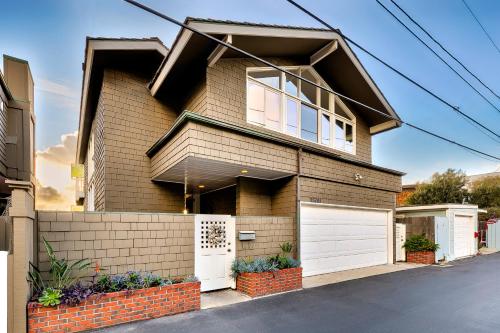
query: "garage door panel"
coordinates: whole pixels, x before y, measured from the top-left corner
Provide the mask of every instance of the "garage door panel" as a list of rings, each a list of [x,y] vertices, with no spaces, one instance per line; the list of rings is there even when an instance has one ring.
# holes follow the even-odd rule
[[[307,276],[332,272],[331,267],[335,267],[335,271],[340,271],[345,270],[385,264],[387,261],[387,252],[382,252],[353,254],[345,256],[340,256],[320,258],[307,260],[303,260],[302,264],[305,276]]]
[[[469,216],[456,215],[454,218],[454,254],[456,258],[464,257],[466,256],[473,255],[474,248],[473,244],[474,240],[473,236],[474,230],[473,218]]]
[[[388,259],[387,239],[388,231],[388,211],[315,205],[310,206],[306,204],[301,206],[301,228],[300,232],[301,258],[304,276],[312,275],[382,264],[386,264]]]
[[[345,256],[351,254],[357,254],[375,252],[382,252],[386,251],[387,245],[387,239],[372,239],[368,240],[364,239],[362,240],[353,240],[331,241],[312,242],[308,243],[306,247],[303,247],[301,254],[301,259],[304,260],[328,256]]]

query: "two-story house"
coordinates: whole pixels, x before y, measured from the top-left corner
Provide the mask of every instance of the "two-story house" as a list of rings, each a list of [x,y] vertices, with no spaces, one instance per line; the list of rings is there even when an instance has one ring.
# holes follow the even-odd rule
[[[0,212],[4,210],[6,202],[5,198],[10,196],[11,191],[5,181],[9,180],[30,182],[34,187],[35,181],[35,157],[34,142],[35,126],[34,103],[34,84],[29,65],[27,61],[9,56],[3,55],[3,69],[4,73],[0,72],[0,199]]]
[[[122,39],[88,38],[86,46],[77,154],[77,162],[85,165],[85,206],[87,211],[183,212],[191,214],[221,214],[241,216],[289,216],[305,276],[393,262],[393,213],[396,193],[401,191],[401,172],[372,165],[371,137],[375,134],[399,127],[400,123],[344,100],[317,87],[271,68],[185,29],[181,30],[169,51],[158,39]],[[397,115],[350,48],[336,32],[320,29],[187,18],[186,24],[278,65],[303,77],[385,112],[397,120]]]

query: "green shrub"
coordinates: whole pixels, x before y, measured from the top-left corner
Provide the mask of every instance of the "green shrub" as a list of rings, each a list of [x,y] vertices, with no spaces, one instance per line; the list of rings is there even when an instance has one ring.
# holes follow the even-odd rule
[[[281,255],[276,255],[276,256],[264,258],[258,258],[246,260],[244,259],[235,259],[232,264],[231,271],[232,269],[232,277],[235,278],[239,275],[243,273],[253,273],[268,272],[272,272],[283,269],[289,268],[300,267],[300,262],[290,257],[285,256]]]
[[[415,235],[407,239],[403,246],[407,251],[411,252],[426,251],[430,251],[435,252],[438,248],[439,250],[439,245],[434,243],[433,241],[429,240],[423,235]]]
[[[43,290],[42,295],[38,298],[38,302],[44,306],[55,306],[60,304],[61,302],[61,298],[63,295],[62,291],[58,289],[51,288],[47,288]]]
[[[284,255],[290,256],[293,249],[293,245],[289,242],[286,242],[282,244],[281,243],[280,247]]]

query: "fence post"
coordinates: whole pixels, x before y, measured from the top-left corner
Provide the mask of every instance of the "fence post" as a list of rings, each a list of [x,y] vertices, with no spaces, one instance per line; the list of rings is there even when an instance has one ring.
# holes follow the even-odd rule
[[[11,206],[9,209],[9,215],[12,219],[12,225],[13,231],[12,238],[12,254],[13,258],[12,265],[11,283],[12,287],[12,316],[12,331],[16,333],[27,333],[27,302],[30,296],[30,288],[27,279],[27,274],[29,270],[29,262],[34,260],[34,243],[33,230],[35,216],[33,187],[30,182],[7,180],[5,181],[12,190],[11,199]]]

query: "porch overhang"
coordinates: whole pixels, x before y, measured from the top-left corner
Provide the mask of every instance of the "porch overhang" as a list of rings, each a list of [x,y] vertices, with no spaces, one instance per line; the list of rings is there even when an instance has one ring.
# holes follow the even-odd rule
[[[203,193],[225,188],[236,185],[238,177],[254,178],[271,181],[294,175],[291,173],[245,165],[244,163],[240,164],[192,156],[187,156],[153,178],[152,181],[157,181],[186,184],[188,192],[199,191]]]

